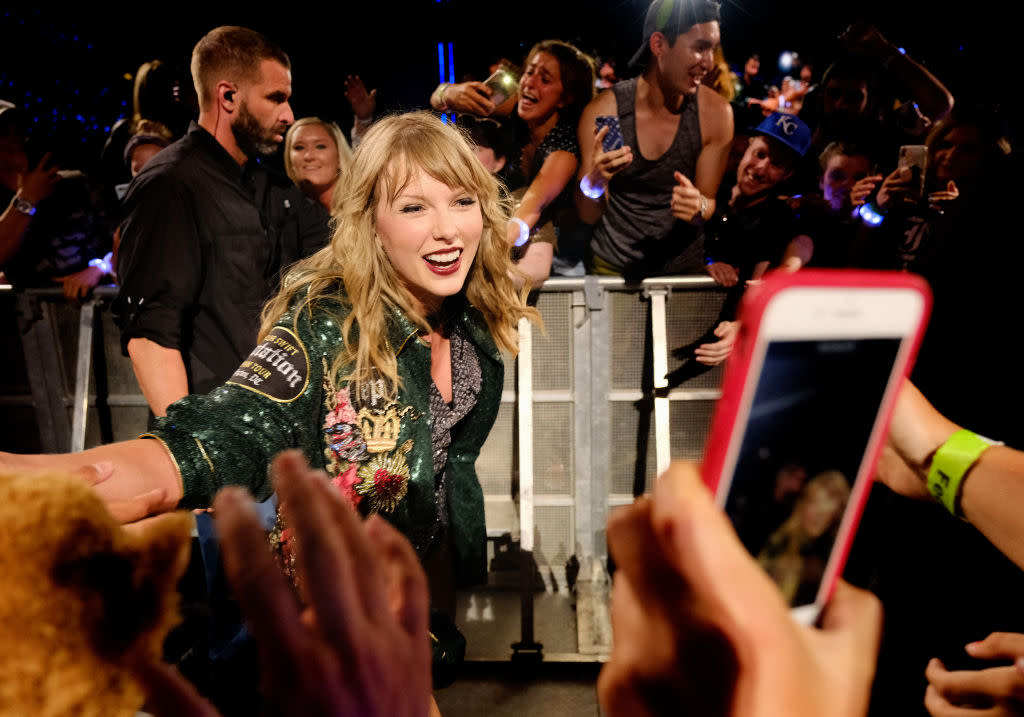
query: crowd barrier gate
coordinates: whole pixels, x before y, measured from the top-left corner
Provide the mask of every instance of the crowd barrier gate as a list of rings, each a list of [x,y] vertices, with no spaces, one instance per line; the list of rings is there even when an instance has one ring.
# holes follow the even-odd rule
[[[714,404],[720,393],[721,369],[701,367],[686,353],[715,327],[725,292],[707,277],[670,277],[629,284],[618,278],[589,276],[578,278],[553,277],[531,297],[543,318],[543,328],[522,323],[519,357],[506,360],[505,384],[497,420],[476,465],[484,493],[488,535],[492,542],[516,546],[521,568],[518,579],[522,596],[521,640],[513,646],[513,656],[541,656],[542,636],[533,635],[532,601],[538,572],[547,590],[568,592],[571,582],[575,588],[579,659],[603,659],[611,645],[607,613],[608,576],[604,526],[610,509],[643,494],[652,479],[674,458],[700,460]],[[15,291],[0,287],[8,333],[17,331],[24,357],[23,373],[12,351],[3,360],[0,411],[9,427],[0,446],[3,450],[61,452],[134,437],[145,430],[149,413],[128,359],[121,355],[118,331],[111,321],[109,305],[117,289],[101,286],[79,307],[68,305],[59,289]]]

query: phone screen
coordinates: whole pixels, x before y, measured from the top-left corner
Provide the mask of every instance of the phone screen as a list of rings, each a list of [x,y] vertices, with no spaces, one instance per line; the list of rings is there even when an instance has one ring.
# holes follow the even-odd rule
[[[847,506],[855,504],[854,487],[902,341],[899,337],[881,338],[770,341],[767,346],[724,507],[743,543],[774,579],[792,608],[812,604],[818,599],[823,578],[834,571],[829,567],[837,541],[842,535]]]

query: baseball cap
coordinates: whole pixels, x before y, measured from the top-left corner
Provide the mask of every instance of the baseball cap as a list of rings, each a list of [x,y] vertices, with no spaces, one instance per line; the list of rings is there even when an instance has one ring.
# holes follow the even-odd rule
[[[809,127],[795,115],[785,113],[775,112],[768,116],[756,127],[747,128],[751,132],[773,138],[803,157],[811,145],[812,133]]]
[[[643,43],[629,61],[629,67],[635,69],[642,68],[647,62],[650,56],[650,38],[656,32],[661,32],[673,40],[679,35],[685,33],[696,24],[720,21],[719,3],[708,0],[653,0],[646,13],[643,29]]]

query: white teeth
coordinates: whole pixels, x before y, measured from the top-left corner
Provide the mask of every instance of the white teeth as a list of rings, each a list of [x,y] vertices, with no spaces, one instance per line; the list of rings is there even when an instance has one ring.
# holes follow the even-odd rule
[[[457,249],[443,252],[436,252],[425,257],[429,262],[440,264],[448,264],[457,260],[461,254],[461,250]]]

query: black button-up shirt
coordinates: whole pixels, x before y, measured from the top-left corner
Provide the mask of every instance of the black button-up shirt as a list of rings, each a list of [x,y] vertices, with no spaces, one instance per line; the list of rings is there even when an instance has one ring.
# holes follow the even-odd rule
[[[296,188],[286,176],[272,172],[255,161],[241,167],[211,135],[194,123],[184,137],[156,155],[133,182],[126,196],[117,269],[122,287],[113,308],[122,332],[122,349],[133,338],[145,338],[183,353],[191,393],[206,393],[227,379],[255,345],[261,307],[277,288],[282,268],[324,246],[329,236],[327,211]]]

